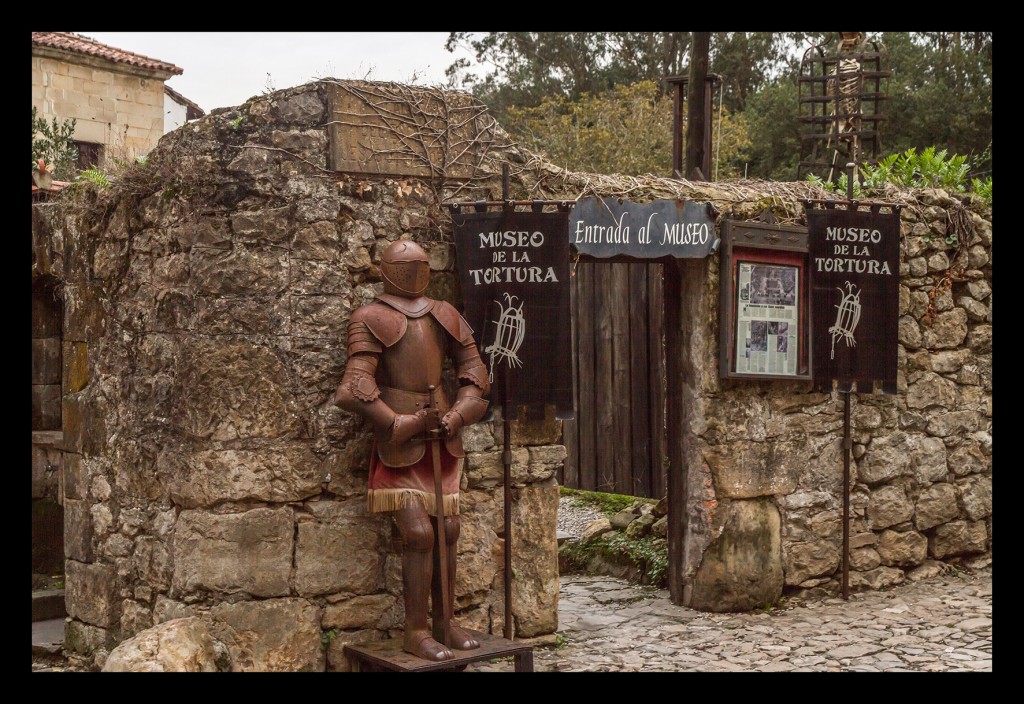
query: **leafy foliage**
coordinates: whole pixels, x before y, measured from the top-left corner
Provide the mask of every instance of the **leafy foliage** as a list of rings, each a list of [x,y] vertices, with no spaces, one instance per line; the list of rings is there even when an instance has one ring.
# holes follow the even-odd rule
[[[452,32],[446,43],[447,50],[463,45],[471,50],[479,64],[491,68],[483,77],[469,73],[469,61],[457,60],[446,70],[450,82],[468,88],[483,101],[502,125],[511,107],[525,108],[538,106],[546,99],[561,98],[571,102],[577,100],[585,93],[601,93],[616,87],[646,81],[660,83],[665,77],[685,74],[689,61],[691,32],[639,32],[622,31],[618,32],[492,32],[486,33]],[[725,87],[725,105],[733,112],[745,110],[747,99],[792,62],[789,49],[792,43],[803,39],[807,33],[751,32],[719,32],[713,34],[709,69],[722,77]],[[667,94],[667,85],[660,90]]]
[[[948,155],[946,149],[936,150],[934,146],[929,146],[919,153],[913,148],[886,156],[875,165],[864,163],[860,168],[860,183],[854,182],[854,197],[860,197],[865,190],[882,188],[888,183],[917,188],[940,188],[953,193],[965,193],[972,190],[991,206],[992,176],[983,179],[967,179],[972,164],[966,155]],[[846,195],[848,186],[848,175],[844,172],[834,185],[827,184],[820,178],[812,176],[807,179],[827,189]]]
[[[589,103],[576,109],[586,113],[604,93],[648,81],[657,84],[656,93],[666,95],[665,77],[684,74],[689,63],[690,32],[458,32],[449,34],[448,49],[465,44],[488,70],[483,76],[470,75],[468,62],[455,62],[448,70],[450,80],[468,88],[487,105],[501,124],[507,124],[510,113],[535,108],[565,116],[574,102]],[[889,81],[881,139],[882,149],[897,152],[939,144],[950,153],[967,154],[974,170],[968,177],[983,177],[991,172],[992,112],[992,32],[887,32],[876,36],[887,47],[892,77]],[[832,43],[835,33],[763,32],[715,32],[711,41],[710,70],[722,78],[724,105],[738,125],[742,116],[748,146],[727,155],[724,141],[719,178],[737,175],[788,181],[796,176],[801,144],[797,115],[797,78],[803,50],[815,44]],[[652,124],[650,135],[658,141],[643,146],[634,138],[632,145],[640,165],[614,167],[615,171],[668,173],[663,164],[649,157],[661,145],[669,144],[670,131],[654,136]],[[575,122],[549,120],[548,132],[560,127],[570,129],[574,138],[602,139],[602,132],[582,133]],[[568,156],[560,160],[555,155],[569,152],[548,146],[547,151],[560,163],[576,166]],[[548,143],[560,141],[548,133]],[[595,167],[599,160],[583,161]]]
[[[101,169],[95,168],[82,170],[77,177],[100,188],[104,188],[110,186],[110,181],[106,172]]]
[[[560,495],[573,497],[580,503],[592,505],[606,515],[611,516],[631,506],[639,500],[645,501],[636,497],[626,495],[573,489],[568,487],[560,487]],[[652,499],[647,501],[655,503]]]
[[[672,98],[662,95],[657,82],[647,80],[619,86],[603,93],[585,93],[576,100],[559,97],[544,98],[537,107],[509,108],[509,132],[533,150],[544,153],[550,160],[569,169],[603,173],[652,174],[669,175],[672,167]],[[713,141],[713,149],[720,148],[720,177],[734,176],[742,161],[743,151],[750,146],[745,119],[722,109],[721,134]],[[716,115],[713,124],[719,124]]]
[[[888,120],[882,136],[889,150],[901,152],[911,147],[942,145],[952,153],[972,155],[973,167],[978,170],[991,170],[991,149],[985,147],[992,142],[992,32],[932,32],[912,33],[886,32],[880,36],[889,53],[892,76],[889,83]]]
[[[983,180],[976,178],[972,180],[972,190],[984,200],[987,205],[991,206],[992,200],[992,177],[990,176]]]
[[[32,105],[32,170],[38,169],[37,163],[40,158],[44,159],[47,165],[51,165],[53,178],[60,180],[70,180],[74,175],[78,152],[73,140],[76,124],[76,119],[60,121],[55,117],[49,122],[39,115],[36,107]]]

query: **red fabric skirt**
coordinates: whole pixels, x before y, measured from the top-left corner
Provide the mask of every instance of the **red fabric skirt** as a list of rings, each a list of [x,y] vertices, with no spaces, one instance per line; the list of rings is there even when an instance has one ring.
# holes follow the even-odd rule
[[[369,474],[367,498],[368,512],[377,513],[398,510],[417,503],[422,504],[429,515],[437,516],[431,442],[437,441],[428,441],[424,456],[415,464],[404,467],[387,467],[380,459],[375,442],[372,450]],[[459,492],[462,464],[462,458],[455,457],[449,453],[444,443],[440,441],[440,457],[444,516],[457,515],[459,511]]]

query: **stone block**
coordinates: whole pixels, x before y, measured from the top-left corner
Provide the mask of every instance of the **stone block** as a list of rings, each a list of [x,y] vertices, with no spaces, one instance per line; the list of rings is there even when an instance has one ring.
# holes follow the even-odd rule
[[[553,632],[557,629],[559,584],[556,534],[553,528],[557,522],[557,511],[559,495],[557,483],[553,480],[513,489],[515,493],[512,501],[513,581],[512,595],[515,620],[515,633],[517,637],[530,637]]]
[[[379,591],[384,585],[384,559],[381,518],[367,513],[363,499],[352,499],[344,502],[326,501],[314,501],[306,504],[315,519],[299,522],[295,561],[295,589],[298,594],[306,596],[344,592],[365,595]]]
[[[890,527],[908,520],[913,516],[914,506],[901,485],[886,485],[872,491],[867,511],[867,515],[872,529],[877,530]]]
[[[841,549],[830,541],[820,540],[811,540],[798,542],[783,543],[782,552],[782,559],[786,585],[796,586],[812,578],[832,576],[841,563]]]
[[[215,672],[228,670],[230,666],[226,647],[212,638],[205,622],[197,617],[174,619],[149,628],[122,642],[111,651],[102,668],[102,672]]]
[[[878,543],[874,546],[885,566],[912,567],[923,563],[927,556],[928,541],[926,537],[915,531],[903,531],[886,530],[881,533]]]
[[[272,348],[241,341],[229,341],[218,339],[198,339],[194,344],[182,350],[175,379],[174,402],[171,410],[185,432],[193,437],[221,441],[254,438],[277,438],[298,430],[300,426],[297,406],[290,393],[290,376],[277,352]]]
[[[928,539],[928,551],[931,556],[938,559],[959,555],[982,553],[986,551],[988,538],[986,526],[984,521],[971,522],[958,520],[946,523],[935,528],[934,532]]]
[[[957,481],[956,488],[966,517],[972,521],[977,521],[992,515],[992,481],[991,476],[974,475]]]
[[[82,390],[89,383],[88,354],[88,345],[83,342],[65,342],[63,346],[62,363],[62,381],[64,393],[75,393]]]
[[[693,580],[688,606],[703,611],[725,612],[750,610],[774,603],[781,595],[784,578],[781,552],[780,521],[778,510],[769,499],[722,502],[714,519],[722,526],[721,531],[705,551]]]
[[[69,559],[84,563],[91,562],[94,558],[92,543],[92,517],[90,511],[90,504],[84,501],[66,498],[64,504],[64,555]]]
[[[68,559],[65,565],[65,598],[67,614],[71,617],[95,626],[109,628],[118,625],[120,600],[117,596],[117,581],[114,566],[95,563],[88,564]]]
[[[181,511],[174,535],[174,564],[171,596],[186,595],[201,589],[229,593],[242,592],[261,597],[288,595],[292,561],[294,526],[291,510],[258,508],[238,514],[213,514],[195,510]]]
[[[941,482],[928,487],[922,491],[916,502],[915,510],[914,523],[918,530],[925,530],[954,519],[958,516],[959,512],[955,490],[951,484]]]
[[[320,609],[304,599],[286,598],[219,604],[210,609],[206,618],[211,635],[226,646],[234,672],[322,672],[325,667],[325,655],[321,646]]]
[[[808,455],[796,443],[782,442],[751,442],[739,440],[725,444],[707,446],[704,452],[704,458],[711,470],[718,498],[750,498],[779,494],[791,494],[797,487],[797,478],[802,467],[806,466]]]
[[[209,507],[226,500],[235,501],[253,500],[280,503],[303,500],[319,493],[321,482],[319,462],[308,444],[295,442],[276,442],[254,449],[234,449],[189,451],[176,445],[168,445],[158,456],[157,467],[168,483],[170,495],[175,502],[186,508]]]
[[[401,599],[391,594],[372,594],[374,595],[355,596],[337,603],[330,604],[325,607],[321,626],[325,629],[334,628],[344,630],[360,629],[381,627],[387,619],[388,611],[401,606]]]

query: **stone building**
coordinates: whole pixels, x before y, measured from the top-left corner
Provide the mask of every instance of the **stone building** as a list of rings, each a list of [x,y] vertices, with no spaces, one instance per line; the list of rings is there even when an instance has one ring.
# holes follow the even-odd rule
[[[770,202],[783,217],[799,218],[800,199],[825,195],[813,184],[705,183],[567,172],[516,146],[468,95],[395,85],[326,79],[219,110],[164,137],[147,161],[106,190],[69,189],[59,201],[33,206],[33,278],[61,283],[63,471],[68,616],[66,648],[102,660],[116,644],[153,627],[188,629],[233,670],[345,670],[344,643],[395,637],[402,623],[398,551],[387,519],[364,510],[369,432],[331,401],[345,364],[344,331],[349,314],[381,290],[376,263],[385,246],[397,238],[413,238],[428,250],[434,274],[428,295],[460,304],[448,201],[493,198],[501,193],[501,165],[510,163],[513,198],[573,199],[581,195],[707,201],[736,220],[753,219]],[[853,577],[856,588],[881,588],[934,561],[991,554],[991,214],[936,191],[886,193],[903,204],[898,395],[858,395],[854,402]],[[842,411],[836,394],[812,393],[809,382],[729,381],[717,375],[718,259],[713,256],[686,264],[686,417],[684,462],[686,539],[682,576],[686,603],[697,608],[742,608],[749,598],[835,583],[839,562]],[[550,635],[557,629],[556,474],[566,455],[558,421],[513,422],[513,612],[516,637]],[[504,624],[501,423],[474,425],[466,440],[456,616],[473,628],[500,634]],[[329,157],[333,139],[355,147],[380,144],[381,135],[331,111],[330,95],[340,92],[357,107],[408,111],[393,132],[406,129],[407,157],[423,171],[416,177],[337,170]],[[469,161],[444,118],[458,108],[470,109],[474,137]],[[947,244],[949,218],[968,223],[961,242]]]
[[[79,150],[81,169],[95,164],[102,167],[106,158],[111,156],[127,160],[149,152],[165,132],[165,103],[164,82],[173,76],[182,74],[184,70],[173,64],[106,45],[84,36],[66,32],[32,32],[32,104],[44,119],[77,120],[74,137]]]

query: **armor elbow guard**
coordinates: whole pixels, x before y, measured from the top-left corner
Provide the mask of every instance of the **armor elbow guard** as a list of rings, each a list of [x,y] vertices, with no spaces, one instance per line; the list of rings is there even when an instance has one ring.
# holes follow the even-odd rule
[[[335,397],[335,403],[347,410],[356,410],[360,403],[370,403],[374,401],[381,395],[375,379],[377,360],[376,355],[357,354],[349,358],[341,383],[338,388]]]
[[[458,349],[455,356],[456,374],[460,382],[468,382],[479,389],[481,398],[490,392],[490,384],[486,367],[480,357],[474,341],[470,336]]]

